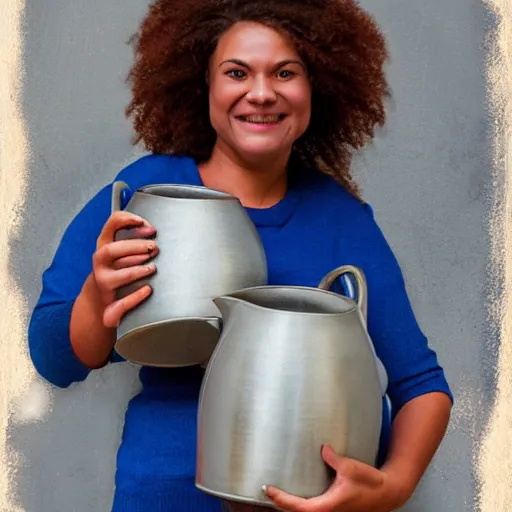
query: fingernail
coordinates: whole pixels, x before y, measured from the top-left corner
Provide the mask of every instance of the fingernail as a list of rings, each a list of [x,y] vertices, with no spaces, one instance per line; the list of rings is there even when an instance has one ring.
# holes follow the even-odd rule
[[[262,487],[261,488],[263,492],[267,495],[267,485],[262,485]]]
[[[149,273],[153,271],[155,269],[155,265],[153,264],[148,264],[146,267],[146,271]]]
[[[153,253],[155,249],[155,245],[152,243],[151,242],[148,246],[148,253],[151,254]]]

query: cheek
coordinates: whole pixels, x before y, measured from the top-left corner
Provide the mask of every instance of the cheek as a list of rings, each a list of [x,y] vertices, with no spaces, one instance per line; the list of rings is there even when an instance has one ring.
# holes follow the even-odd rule
[[[240,93],[235,88],[223,86],[224,87],[211,87],[209,93],[209,107],[211,124],[215,128],[225,126],[228,122],[229,115]]]
[[[216,81],[210,86],[209,97],[209,103],[218,111],[223,111],[228,114],[232,107],[242,93],[240,85],[235,83],[219,83]]]
[[[298,122],[302,125],[304,124],[307,126],[309,123],[311,115],[311,93],[308,89],[300,88],[288,95],[288,99],[293,110],[297,117]]]
[[[225,108],[222,102],[222,98],[220,98],[216,95],[214,91],[211,91],[209,95],[209,104],[210,122],[215,131],[222,130],[222,126],[226,123],[226,119]]]

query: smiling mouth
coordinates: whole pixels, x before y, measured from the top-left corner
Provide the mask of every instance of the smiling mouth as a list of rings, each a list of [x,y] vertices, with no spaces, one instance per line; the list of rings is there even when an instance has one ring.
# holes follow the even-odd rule
[[[237,119],[244,122],[255,124],[276,124],[282,121],[288,115],[284,114],[274,114],[272,115],[259,115],[241,116],[237,116]]]

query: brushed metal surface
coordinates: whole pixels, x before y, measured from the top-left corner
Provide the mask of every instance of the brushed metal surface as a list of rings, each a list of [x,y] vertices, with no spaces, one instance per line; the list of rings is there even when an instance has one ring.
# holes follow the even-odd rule
[[[272,484],[298,496],[311,497],[323,493],[332,481],[332,474],[321,458],[321,445],[328,442],[338,454],[352,457],[372,465],[376,462],[382,415],[382,392],[372,344],[367,332],[361,307],[351,299],[321,289],[302,287],[267,286],[248,289],[215,299],[224,320],[222,335],[208,365],[202,385],[199,404],[196,485],[205,492],[230,500],[269,506],[270,502],[261,490],[263,484]],[[366,297],[364,290],[359,296]]]
[[[152,285],[153,293],[147,300],[125,315],[117,331],[116,351],[127,360],[151,366],[184,366],[202,363],[209,358],[221,332],[215,326],[220,314],[212,299],[217,296],[228,294],[241,288],[267,284],[267,271],[265,254],[255,227],[238,200],[233,196],[204,187],[184,185],[151,185],[135,191],[124,209],[148,220],[157,229],[156,240],[159,251],[153,260],[157,268],[156,274],[117,290],[120,298],[146,284]],[[129,187],[122,182],[116,182],[113,189],[112,208],[120,210],[122,193]],[[129,229],[117,233],[116,239],[129,237]]]

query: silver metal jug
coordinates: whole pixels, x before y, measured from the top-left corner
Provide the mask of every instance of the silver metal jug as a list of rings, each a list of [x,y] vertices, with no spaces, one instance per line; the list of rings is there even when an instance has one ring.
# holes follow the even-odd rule
[[[376,463],[381,426],[383,390],[373,346],[366,329],[366,285],[363,273],[354,266],[343,266],[330,273],[320,283],[321,288],[286,286],[254,287],[215,299],[224,320],[222,335],[208,365],[200,392],[197,443],[196,486],[205,492],[232,501],[273,506],[261,490],[264,484],[275,485],[294,495],[312,497],[322,494],[332,482],[332,472],[321,459],[321,445],[329,443],[338,454],[357,459],[371,465]],[[358,292],[358,301],[328,291],[335,279],[347,273],[354,276]]]
[[[201,364],[208,360],[220,336],[219,311],[212,299],[249,286],[265,285],[268,281],[265,255],[258,233],[238,199],[226,193],[198,186],[180,185],[150,185],[132,192],[125,182],[114,182],[112,194],[112,211],[122,209],[122,199],[128,192],[131,196],[124,210],[131,212],[149,221],[157,229],[156,240],[159,251],[154,259],[157,269],[156,274],[119,289],[118,297],[124,296],[149,283],[154,291],[149,298],[124,316],[118,329],[115,349],[125,360],[148,366],[171,367]],[[117,232],[116,240],[131,238],[131,229]]]

